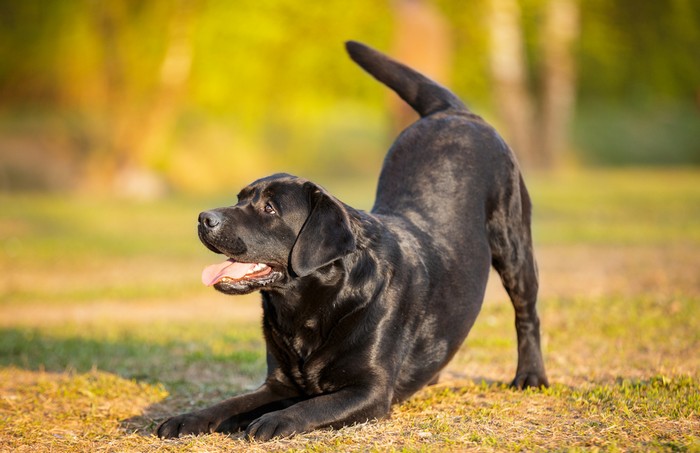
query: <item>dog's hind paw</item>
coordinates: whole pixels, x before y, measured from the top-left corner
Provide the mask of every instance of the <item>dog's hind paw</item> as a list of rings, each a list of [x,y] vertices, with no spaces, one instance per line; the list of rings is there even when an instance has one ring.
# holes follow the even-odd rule
[[[544,388],[549,387],[548,380],[544,374],[532,373],[521,373],[517,375],[513,381],[512,380],[511,386],[518,389],[535,388]]]

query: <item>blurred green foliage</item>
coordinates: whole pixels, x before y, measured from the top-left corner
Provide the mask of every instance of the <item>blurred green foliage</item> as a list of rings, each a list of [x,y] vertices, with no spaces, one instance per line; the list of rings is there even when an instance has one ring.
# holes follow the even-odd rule
[[[387,91],[361,73],[343,53],[342,42],[354,38],[390,52],[394,22],[392,2],[371,0],[308,2],[289,0],[196,0],[190,1],[0,0],[0,189],[66,186],[108,160],[119,166],[129,159],[164,176],[172,187],[189,190],[231,188],[266,173],[282,169],[312,177],[367,177],[376,173],[392,134],[386,111]],[[700,46],[700,3],[694,0],[671,0],[666,2],[589,0],[581,3],[581,35],[577,46],[579,114],[573,128],[576,147],[585,162],[623,164],[627,163],[700,163]],[[491,122],[491,81],[488,66],[488,0],[434,0],[450,24],[454,47],[452,88]],[[540,40],[545,0],[520,0],[533,91],[538,89]],[[43,182],[25,174],[45,167],[54,175]]]

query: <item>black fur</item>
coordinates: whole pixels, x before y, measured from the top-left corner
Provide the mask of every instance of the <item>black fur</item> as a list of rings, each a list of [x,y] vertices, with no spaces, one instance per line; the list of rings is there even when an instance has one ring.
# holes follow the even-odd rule
[[[530,201],[513,154],[495,130],[471,112],[449,91],[407,67],[359,43],[349,42],[346,46],[353,60],[404,98],[423,117],[400,135],[389,151],[380,176],[375,205],[370,214],[348,207],[317,185],[283,173],[259,180],[242,190],[237,205],[206,212],[200,216],[199,236],[208,248],[241,262],[266,264],[273,270],[264,276],[216,283],[216,290],[236,295],[261,290],[263,305],[263,327],[268,353],[268,374],[264,384],[254,392],[240,395],[208,408],[166,420],[156,430],[160,437],[245,430],[248,438],[263,440],[330,426],[338,427],[388,415],[392,403],[403,401],[425,385],[434,382],[465,339],[480,310],[491,264],[498,271],[515,307],[519,357],[514,387],[547,386],[540,348],[539,322],[535,308],[538,284],[530,231]]]

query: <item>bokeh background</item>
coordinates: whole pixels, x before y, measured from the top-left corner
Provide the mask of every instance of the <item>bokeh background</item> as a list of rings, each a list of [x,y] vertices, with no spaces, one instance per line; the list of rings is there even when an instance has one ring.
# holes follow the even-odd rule
[[[700,165],[700,3],[693,0],[644,1],[570,0],[373,0],[305,2],[294,0],[189,0],[115,1],[83,0],[21,1],[1,0],[0,5],[0,192],[47,191],[100,193],[152,198],[174,193],[210,193],[233,189],[271,171],[282,170],[325,181],[375,178],[385,150],[400,126],[412,120],[385,89],[363,74],[344,54],[344,40],[361,40],[415,66],[451,88],[506,136],[526,169],[550,171],[575,166]]]
[[[698,451],[700,444],[700,103],[700,0],[0,0],[0,451],[347,451],[562,450]],[[201,269],[221,259],[199,243],[196,231],[199,211],[232,203],[240,187],[271,172],[284,171],[315,180],[352,207],[370,209],[382,160],[395,135],[416,116],[347,57],[342,43],[349,39],[361,40],[414,66],[452,89],[474,110],[496,126],[518,155],[534,205],[533,230],[540,280],[538,308],[542,322],[542,344],[551,390],[514,393],[499,384],[512,380],[517,360],[512,308],[497,276],[492,273],[481,314],[468,339],[443,374],[443,390],[427,390],[393,411],[392,419],[337,432],[323,431],[260,447],[221,434],[163,442],[152,437],[155,426],[167,416],[201,408],[261,383],[266,369],[259,294],[230,298],[200,284]]]

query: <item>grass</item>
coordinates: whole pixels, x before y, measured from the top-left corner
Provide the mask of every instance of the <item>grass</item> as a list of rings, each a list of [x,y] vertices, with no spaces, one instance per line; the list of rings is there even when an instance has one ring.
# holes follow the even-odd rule
[[[584,171],[544,178],[528,178],[535,205],[535,231],[542,284],[540,301],[545,359],[553,386],[547,390],[519,392],[505,387],[514,372],[516,357],[512,310],[497,282],[491,281],[482,312],[466,343],[443,374],[441,382],[394,409],[390,418],[336,430],[323,430],[273,442],[248,444],[237,436],[210,435],[163,441],[152,436],[153,429],[165,416],[201,407],[259,384],[265,370],[257,297],[228,298],[201,287],[197,274],[214,257],[199,244],[193,230],[198,210],[222,204],[227,200],[176,198],[155,203],[48,196],[0,196],[0,401],[0,451],[452,451],[459,450],[504,451],[560,450],[575,451],[700,451],[700,276],[700,170],[638,171]],[[369,207],[373,183],[359,191],[339,183],[326,186],[354,206]]]
[[[700,187],[697,170],[675,170],[601,170],[595,171],[563,173],[547,178],[534,179],[529,185],[534,203],[534,233],[537,244],[642,245],[664,245],[676,243],[700,243]]]

